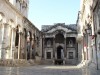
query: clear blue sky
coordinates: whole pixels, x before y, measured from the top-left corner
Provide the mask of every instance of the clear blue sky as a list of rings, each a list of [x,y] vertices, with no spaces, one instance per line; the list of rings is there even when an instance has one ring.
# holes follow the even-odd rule
[[[59,23],[72,24],[76,23],[78,13],[80,6],[80,0],[29,0],[29,10],[28,17],[31,22],[38,28],[41,29],[41,25],[53,25],[55,23]]]

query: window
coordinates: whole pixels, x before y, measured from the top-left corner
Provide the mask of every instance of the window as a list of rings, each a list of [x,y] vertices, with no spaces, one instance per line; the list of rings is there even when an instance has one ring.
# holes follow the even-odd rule
[[[69,52],[69,59],[73,59],[73,52]]]
[[[51,41],[49,39],[47,42],[47,47],[50,47],[51,45]]]
[[[73,45],[73,41],[71,39],[69,42],[69,46],[72,47]]]
[[[47,56],[46,54],[47,59],[51,59],[51,52],[47,52]]]

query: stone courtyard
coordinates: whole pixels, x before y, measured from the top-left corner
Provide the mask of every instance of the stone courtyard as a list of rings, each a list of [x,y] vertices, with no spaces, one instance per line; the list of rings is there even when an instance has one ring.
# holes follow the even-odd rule
[[[99,75],[100,73],[100,71],[98,70],[94,70],[93,68],[89,68],[83,67],[85,68],[80,68],[77,66],[55,66],[41,65],[43,66],[38,65],[38,66],[24,67],[0,67],[0,75]]]

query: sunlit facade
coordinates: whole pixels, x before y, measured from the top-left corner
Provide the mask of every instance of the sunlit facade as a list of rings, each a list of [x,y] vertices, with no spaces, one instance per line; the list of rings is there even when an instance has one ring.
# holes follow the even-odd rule
[[[100,30],[99,21],[99,16],[100,16],[99,12],[100,6],[99,8],[100,0],[81,0],[80,10],[78,16],[77,22],[78,34],[78,40],[80,41],[82,52],[82,60],[89,64],[94,63],[98,70],[100,61],[99,59],[100,57],[100,46],[99,48],[100,44],[99,46],[100,40],[99,34]],[[81,38],[81,42],[80,40]]]
[[[42,57],[44,61],[44,62],[48,62],[50,64],[64,64],[62,65],[66,64],[70,64],[70,65],[74,64],[74,65],[78,63],[80,59],[79,57],[81,53],[79,53],[78,48],[78,44],[76,39],[77,35],[76,25],[74,24],[70,25],[66,25],[63,23],[56,23],[58,24],[50,25],[43,25],[42,28],[43,38],[42,36],[43,41],[42,48],[43,46],[42,51]]]
[[[40,47],[37,46],[37,42],[39,41],[36,41],[40,38],[40,32],[27,18],[28,14],[28,10],[29,2],[28,0],[0,0],[0,59],[28,59],[26,60],[30,59],[34,59],[35,57],[35,52],[40,52],[38,51]],[[37,38],[38,36],[38,39]]]

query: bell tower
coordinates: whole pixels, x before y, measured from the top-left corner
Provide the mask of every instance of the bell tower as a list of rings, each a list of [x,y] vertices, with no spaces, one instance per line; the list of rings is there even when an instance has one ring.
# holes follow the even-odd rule
[[[15,5],[16,6],[18,10],[20,10],[21,13],[26,17],[28,17],[28,13],[29,5],[29,0],[16,0]]]
[[[15,6],[25,17],[28,17],[28,13],[29,5],[29,0],[8,0],[11,4]]]

